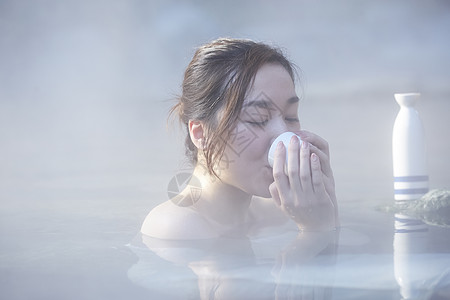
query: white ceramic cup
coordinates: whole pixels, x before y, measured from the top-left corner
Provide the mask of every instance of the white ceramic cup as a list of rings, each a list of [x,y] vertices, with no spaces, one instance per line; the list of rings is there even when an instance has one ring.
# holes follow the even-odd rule
[[[271,167],[273,167],[275,149],[279,142],[282,141],[286,149],[286,160],[285,167],[287,166],[288,158],[288,152],[287,150],[292,136],[297,136],[301,145],[302,142],[299,136],[292,132],[284,132],[275,139],[272,144],[269,150],[268,155],[268,161]]]

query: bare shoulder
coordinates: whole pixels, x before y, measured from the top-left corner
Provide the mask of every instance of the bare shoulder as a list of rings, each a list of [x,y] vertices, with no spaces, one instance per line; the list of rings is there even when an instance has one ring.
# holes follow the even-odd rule
[[[141,228],[141,233],[152,237],[162,239],[181,240],[204,239],[216,238],[218,237],[217,233],[213,231],[207,221],[200,215],[189,207],[181,207],[176,205],[170,200],[159,205],[152,209],[145,219]]]

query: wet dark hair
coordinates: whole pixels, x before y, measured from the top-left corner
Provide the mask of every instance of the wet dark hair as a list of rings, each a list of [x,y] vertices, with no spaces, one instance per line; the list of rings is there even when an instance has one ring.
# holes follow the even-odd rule
[[[177,112],[182,125],[186,127],[187,133],[186,142],[186,154],[192,163],[196,164],[198,151],[191,139],[189,133],[189,120],[203,121],[206,141],[202,151],[206,160],[206,164],[209,173],[217,176],[214,170],[214,166],[222,157],[230,133],[239,117],[243,102],[257,72],[266,63],[277,63],[283,66],[294,81],[295,79],[294,73],[295,67],[283,54],[279,49],[266,44],[243,39],[220,38],[198,48],[185,71],[182,86],[182,93],[177,103],[172,107],[170,114]]]

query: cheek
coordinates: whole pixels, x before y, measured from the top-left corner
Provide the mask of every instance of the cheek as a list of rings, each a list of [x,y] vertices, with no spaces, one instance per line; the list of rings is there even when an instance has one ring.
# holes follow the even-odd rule
[[[267,156],[268,150],[270,146],[270,139],[264,131],[247,128],[243,126],[245,128],[240,128],[239,135],[235,135],[231,136],[226,148],[225,152],[228,156],[230,160],[235,160],[243,162],[260,161],[262,157]]]
[[[258,136],[250,127],[243,124],[243,123],[239,123],[232,129],[226,142],[226,151],[230,156],[234,157],[238,157],[246,151],[246,149],[250,147],[258,137]]]
[[[248,148],[246,152],[244,153],[245,157],[249,159],[250,160],[259,160],[264,157],[266,157],[269,149],[270,144],[269,146],[270,139],[263,136],[261,136],[256,139],[253,142]]]

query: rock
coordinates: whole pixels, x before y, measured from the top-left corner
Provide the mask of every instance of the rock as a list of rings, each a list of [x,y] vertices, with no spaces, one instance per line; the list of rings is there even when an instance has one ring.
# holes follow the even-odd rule
[[[412,201],[406,201],[403,203],[396,205],[397,210],[401,213],[420,219],[426,223],[432,225],[450,227],[450,191],[443,189],[436,189],[429,192],[419,199]]]
[[[436,189],[429,192],[417,200],[410,200],[401,202],[397,202],[393,205],[386,206],[386,205],[375,207],[376,210],[388,213],[400,213],[421,220],[430,225],[445,227],[450,227],[450,190],[440,189]]]

